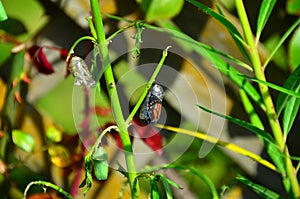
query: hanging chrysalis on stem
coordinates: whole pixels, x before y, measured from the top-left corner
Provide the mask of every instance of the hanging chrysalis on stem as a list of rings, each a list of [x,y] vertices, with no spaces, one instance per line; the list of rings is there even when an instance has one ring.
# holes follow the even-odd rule
[[[84,85],[89,88],[92,87],[93,87],[97,84],[96,83],[91,74],[87,66],[87,65],[83,59],[77,56],[73,56],[70,61],[68,67],[69,70],[75,78],[75,85]]]
[[[164,91],[162,87],[162,86],[159,85],[154,83],[150,89],[149,92],[142,105],[139,114],[139,118],[143,124],[148,124],[157,122],[159,119],[161,114],[163,95],[164,97]]]

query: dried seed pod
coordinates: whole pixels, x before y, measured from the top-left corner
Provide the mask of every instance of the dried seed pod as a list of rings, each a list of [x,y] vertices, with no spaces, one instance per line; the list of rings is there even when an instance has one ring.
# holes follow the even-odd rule
[[[73,56],[70,61],[68,67],[69,70],[75,78],[75,85],[84,85],[89,88],[92,87],[93,87],[97,84],[96,83],[91,74],[84,60],[81,58],[77,56]]]

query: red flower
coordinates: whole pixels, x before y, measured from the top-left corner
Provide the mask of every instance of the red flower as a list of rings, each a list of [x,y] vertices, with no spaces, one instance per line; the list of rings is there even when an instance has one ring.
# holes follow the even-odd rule
[[[150,125],[142,126],[137,123],[139,122],[135,122],[133,119],[132,124],[133,126],[136,131],[141,139],[155,152],[159,155],[161,155],[163,151],[162,150],[163,140],[161,135],[158,130],[154,127]],[[128,130],[132,131],[131,129]]]
[[[28,52],[33,61],[33,63],[36,68],[39,72],[47,75],[51,74],[55,72],[53,67],[51,63],[48,60],[44,52],[43,53],[43,48],[46,48],[59,51],[60,52],[60,56],[62,60],[66,60],[68,52],[68,50],[54,47],[46,46],[41,47],[36,45],[34,45],[28,49]],[[67,70],[67,74],[66,77],[69,73]]]
[[[94,110],[96,114],[97,115],[101,117],[105,117],[111,114],[112,112],[111,113],[111,109],[112,108],[108,107],[95,106]]]
[[[28,49],[28,51],[30,55],[33,60],[33,63],[34,65],[40,73],[47,74],[52,74],[54,71],[53,67],[49,62],[44,53],[41,47],[35,45]]]
[[[134,138],[133,135],[133,133],[134,129],[135,129],[141,139],[155,152],[159,155],[161,155],[163,151],[162,152],[162,148],[163,140],[161,135],[160,135],[158,130],[154,127],[150,125],[145,126],[141,126],[136,123],[137,122],[132,121],[132,125],[129,129],[129,134],[131,141],[132,142]],[[121,149],[123,149],[123,148],[119,133],[117,131],[113,130],[111,130],[109,134],[112,135],[117,142],[118,147]],[[115,124],[109,123],[104,127],[106,128],[112,125],[116,125]]]

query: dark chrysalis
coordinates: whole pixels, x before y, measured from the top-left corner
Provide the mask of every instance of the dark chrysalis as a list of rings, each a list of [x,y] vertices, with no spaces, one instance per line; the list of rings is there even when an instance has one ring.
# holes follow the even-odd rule
[[[162,86],[159,85],[154,83],[150,89],[142,105],[141,106],[139,114],[139,118],[142,123],[148,125],[148,124],[157,122],[159,119],[161,114],[163,95],[164,97],[164,91],[162,87]]]
[[[91,74],[84,60],[81,58],[77,56],[73,56],[70,61],[68,67],[69,70],[75,78],[75,85],[84,85],[89,88],[92,87],[93,87],[97,84],[96,83]]]

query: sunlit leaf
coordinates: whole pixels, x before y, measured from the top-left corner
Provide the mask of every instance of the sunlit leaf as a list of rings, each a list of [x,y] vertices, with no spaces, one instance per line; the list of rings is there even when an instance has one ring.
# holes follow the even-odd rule
[[[294,69],[300,64],[300,31],[300,27],[298,27],[291,39],[289,44],[288,53],[289,57],[288,62],[289,60],[289,64],[293,70]],[[300,5],[300,0],[299,3]]]
[[[260,8],[260,9],[257,22],[257,29],[256,34],[257,38],[259,38],[267,22],[275,4],[277,0],[263,0],[261,5]]]
[[[27,152],[29,152],[33,151],[35,143],[33,137],[29,134],[21,130],[16,129],[12,131],[12,139],[14,144],[23,150]]]
[[[151,22],[163,19],[168,19],[173,17],[178,14],[181,10],[183,6],[184,2],[184,0],[142,0],[140,2],[143,9],[146,13],[146,21]]]
[[[108,176],[108,156],[104,148],[102,147],[100,147],[96,149],[93,154],[92,157],[94,165],[94,173],[97,179],[100,180],[106,180]]]
[[[60,142],[62,139],[62,132],[55,127],[56,126],[53,126],[49,127],[46,131],[46,135],[48,139],[54,142]]]
[[[252,182],[244,177],[240,175],[238,175],[237,180],[248,186],[254,191],[258,194],[263,198],[268,199],[284,199],[279,194],[263,186]]]

